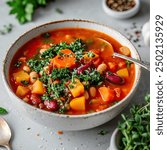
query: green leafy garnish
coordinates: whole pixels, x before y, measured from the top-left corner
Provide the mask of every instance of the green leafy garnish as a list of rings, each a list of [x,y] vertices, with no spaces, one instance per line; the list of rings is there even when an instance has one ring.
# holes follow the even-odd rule
[[[20,82],[22,83],[22,84],[27,86],[29,83],[30,82],[24,80]]]
[[[51,36],[51,34],[47,32],[47,33],[42,34],[42,37],[45,38],[50,38]]]
[[[122,119],[124,120],[120,123],[119,124],[119,129],[121,132],[122,133],[120,147],[121,150],[131,150],[129,149],[138,150],[142,149],[149,150],[150,148],[150,101],[150,96],[148,95],[145,97],[146,103],[145,105],[134,105],[130,110],[131,117],[122,114]]]
[[[51,78],[55,80],[55,79],[59,79],[62,80],[60,79],[67,80],[71,78],[71,74],[69,69],[67,68],[60,68],[56,69],[53,69],[52,73],[51,74]]]
[[[60,14],[63,14],[63,12],[60,8],[56,8],[55,11]]]
[[[21,61],[18,61],[13,65],[18,68],[22,65],[22,62]]]
[[[102,135],[107,135],[105,134],[109,133],[109,131],[102,129],[104,130],[102,130],[97,134]]]
[[[10,14],[15,14],[17,19],[19,22],[19,23],[23,24],[27,22],[32,21],[32,17],[34,13],[37,8],[42,6],[46,6],[49,1],[50,0],[10,0],[6,2],[8,3],[7,4],[11,7]]]
[[[4,25],[2,30],[1,28],[0,31],[0,35],[4,35],[11,32],[13,28],[13,25],[11,24],[7,24],[9,25]]]
[[[93,52],[90,51],[87,53],[88,57],[92,58],[96,56],[95,55]]]
[[[9,113],[8,112],[5,108],[0,107],[0,115],[4,115]]]

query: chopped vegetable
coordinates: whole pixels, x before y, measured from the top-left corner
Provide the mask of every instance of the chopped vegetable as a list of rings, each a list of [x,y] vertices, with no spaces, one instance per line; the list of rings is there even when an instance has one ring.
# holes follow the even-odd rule
[[[43,83],[41,81],[37,80],[36,81],[32,86],[32,93],[39,94],[39,95],[43,95],[45,91],[44,86],[43,88]]]
[[[16,95],[20,97],[22,97],[26,96],[26,93],[27,95],[30,91],[31,90],[27,87],[22,86],[18,86],[16,91]]]
[[[111,89],[107,87],[100,87],[98,90],[104,102],[111,102],[112,100],[112,103],[115,97],[115,93],[114,90]]]
[[[79,81],[76,77],[74,80],[74,82],[73,82],[68,85],[69,89],[73,96],[73,97],[77,97],[83,94],[84,92],[84,87],[82,83],[80,81],[80,79]]]
[[[128,47],[124,46],[123,47],[119,47],[121,48],[119,49],[121,53],[122,54],[126,56],[129,56],[130,54],[130,49]]]
[[[70,105],[71,109],[78,111],[85,111],[85,97],[83,96],[81,97],[76,98],[72,100],[71,99]]]
[[[116,72],[118,76],[123,77],[129,77],[129,73],[127,68],[122,68],[124,69],[121,69]]]
[[[59,68],[71,68],[75,66],[75,62],[76,58],[75,60],[75,55],[72,51],[68,49],[63,49],[65,50],[61,50],[58,55],[54,58],[53,57],[52,63],[53,61],[53,66]]]
[[[29,74],[23,71],[18,71],[20,72],[13,73],[13,76],[17,83],[22,83],[22,81],[27,81],[28,82],[30,78]]]

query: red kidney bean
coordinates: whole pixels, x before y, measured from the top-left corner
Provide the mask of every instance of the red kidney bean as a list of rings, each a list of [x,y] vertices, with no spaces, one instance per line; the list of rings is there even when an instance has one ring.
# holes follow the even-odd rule
[[[84,69],[85,70],[92,65],[92,64],[91,60],[90,62],[82,66],[80,66],[77,70],[78,75],[79,74],[83,73]]]
[[[108,81],[114,84],[120,84],[120,85],[125,83],[125,82],[124,78],[121,77],[113,73],[108,71],[108,73],[107,71],[105,77],[107,80]]]
[[[39,96],[35,94],[31,94],[30,98],[31,102],[33,105],[37,105],[41,103],[41,100]]]
[[[52,100],[51,101],[47,100],[46,101],[45,99],[44,104],[48,110],[53,111],[57,110],[58,106],[56,101]]]

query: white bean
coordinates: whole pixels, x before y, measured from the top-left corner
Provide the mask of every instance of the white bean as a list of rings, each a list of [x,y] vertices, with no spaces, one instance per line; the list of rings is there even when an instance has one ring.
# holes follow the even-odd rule
[[[97,68],[97,70],[101,75],[105,70],[106,72],[107,67],[108,66],[104,63],[100,64]]]
[[[96,92],[97,92],[95,87],[90,87],[89,92],[89,93],[91,97],[95,97],[96,96]]]
[[[90,99],[89,98],[89,95],[87,91],[85,91],[84,94],[86,100]]]
[[[28,73],[31,71],[30,67],[25,65],[24,67],[23,65],[23,70]]]
[[[30,82],[33,83],[37,80],[38,76],[38,74],[34,71],[30,73]]]

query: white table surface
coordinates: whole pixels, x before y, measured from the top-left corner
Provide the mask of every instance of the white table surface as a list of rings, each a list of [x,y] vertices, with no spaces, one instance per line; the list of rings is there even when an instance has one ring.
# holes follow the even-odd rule
[[[12,130],[12,138],[11,143],[14,150],[105,150],[108,148],[111,134],[116,127],[121,117],[119,116],[107,123],[101,126],[91,129],[83,131],[71,132],[65,132],[61,135],[58,135],[55,130],[47,128],[32,121],[28,118],[22,115],[15,107],[12,103],[5,89],[1,78],[0,80],[0,106],[5,108],[9,111],[8,115],[3,116],[9,124]],[[123,33],[127,37],[134,32],[133,23],[136,23],[137,29],[141,29],[141,27],[145,22],[149,20],[149,0],[141,0],[142,4],[140,12],[134,17],[130,19],[124,20],[116,20],[105,14],[102,8],[102,0],[56,0],[55,2],[51,2],[46,8],[38,9],[34,17],[33,22],[24,25],[20,25],[16,20],[14,16],[8,16],[9,8],[5,3],[6,0],[0,0],[0,30],[5,24],[12,23],[14,26],[13,31],[7,35],[1,36],[0,34],[0,69],[2,73],[2,63],[5,56],[6,52],[10,46],[21,34],[35,26],[51,21],[66,19],[84,19],[91,20],[111,26]],[[142,76],[139,88],[136,93],[132,100],[130,105],[122,113],[128,113],[129,108],[131,104],[138,103],[142,103],[144,95],[149,92],[150,81],[149,72],[142,70]],[[141,56],[142,60],[149,62],[149,48],[144,45],[142,37],[141,36],[139,42],[135,42],[133,38],[132,41],[137,48]],[[110,132],[103,136],[96,133],[103,129],[107,130]],[[55,11],[55,8],[59,8],[63,10],[64,14],[60,14]]]

